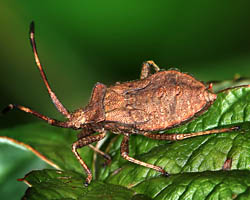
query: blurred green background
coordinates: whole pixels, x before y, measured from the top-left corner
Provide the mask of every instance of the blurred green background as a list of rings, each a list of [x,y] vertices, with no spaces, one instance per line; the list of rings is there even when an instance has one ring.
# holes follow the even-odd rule
[[[50,100],[36,68],[28,37],[29,25],[31,21],[35,20],[36,30],[36,38],[39,55],[53,89],[59,98],[70,111],[83,106],[87,103],[94,83],[99,82],[109,85],[117,81],[133,80],[139,77],[142,61],[153,60],[162,68],[178,68],[183,72],[188,72],[202,81],[232,79],[237,74],[250,77],[250,1],[240,0],[236,1],[230,0],[176,1],[172,0],[146,1],[83,1],[56,1],[0,0],[0,72],[1,76],[0,83],[0,108],[4,107],[10,103],[25,105],[53,118],[62,119],[60,114],[55,109]],[[0,123],[1,129],[25,123],[36,121],[38,119],[21,112],[14,111],[1,118]],[[26,173],[29,169],[21,167],[22,172],[17,175],[13,172],[20,168],[21,160],[17,166],[13,165],[9,171],[0,170],[0,184],[6,184],[7,180],[18,178]],[[33,155],[23,151],[19,157],[23,162],[22,166],[28,166],[45,167],[39,161],[35,160]],[[10,151],[0,150],[0,169],[6,169],[6,155],[10,157],[19,154],[20,150],[12,147]],[[19,188],[22,183],[17,183],[13,181],[14,185],[8,184],[16,190],[14,199],[23,195],[25,189]],[[1,186],[0,193],[8,196],[11,192]],[[7,149],[6,145],[1,145],[0,149]]]

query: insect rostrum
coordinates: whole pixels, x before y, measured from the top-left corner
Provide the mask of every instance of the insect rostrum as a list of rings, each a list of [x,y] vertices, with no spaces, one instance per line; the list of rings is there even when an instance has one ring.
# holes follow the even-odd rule
[[[33,50],[36,63],[45,85],[52,100],[57,109],[67,119],[64,121],[59,121],[48,117],[21,105],[11,104],[3,111],[5,112],[15,108],[34,115],[54,126],[76,129],[82,130],[78,135],[77,141],[73,143],[72,150],[78,160],[87,174],[85,185],[87,186],[92,180],[92,174],[90,170],[78,153],[77,149],[98,141],[104,138],[107,131],[123,135],[123,140],[121,146],[121,156],[128,161],[153,169],[167,176],[168,174],[162,167],[143,162],[135,159],[129,156],[129,138],[131,134],[139,134],[152,139],[163,140],[179,140],[200,135],[218,133],[235,130],[238,127],[211,130],[193,133],[177,134],[163,134],[151,133],[156,131],[165,130],[186,122],[205,111],[211,106],[216,99],[217,95],[211,92],[209,87],[207,87],[201,82],[197,80],[193,77],[175,70],[162,70],[152,61],[143,62],[140,79],[123,83],[117,83],[109,87],[103,84],[98,83],[94,86],[89,103],[83,108],[78,109],[73,112],[69,112],[58,99],[49,84],[38,57],[34,35],[34,23],[32,22],[30,28],[30,39]],[[110,159],[110,157],[96,148],[91,147],[96,151],[105,157],[106,159]],[[156,73],[151,74],[151,67]]]

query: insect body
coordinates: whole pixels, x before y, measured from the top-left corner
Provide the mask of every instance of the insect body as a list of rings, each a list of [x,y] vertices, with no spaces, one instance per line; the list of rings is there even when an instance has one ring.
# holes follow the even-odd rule
[[[45,85],[52,100],[57,109],[66,117],[66,121],[58,121],[45,116],[35,111],[23,106],[11,104],[4,110],[6,111],[15,108],[34,115],[46,121],[52,125],[66,128],[79,129],[82,131],[78,134],[78,140],[72,146],[72,150],[87,174],[85,185],[88,185],[92,179],[92,173],[79,155],[77,149],[103,139],[108,131],[118,134],[124,135],[121,147],[121,156],[125,159],[129,161],[158,171],[164,175],[168,175],[162,167],[143,162],[135,159],[129,156],[129,136],[132,134],[139,134],[153,139],[164,140],[179,140],[200,135],[210,134],[231,131],[236,127],[192,133],[178,134],[156,134],[151,131],[156,131],[165,130],[190,120],[207,109],[216,100],[216,94],[214,94],[202,83],[191,76],[175,70],[164,71],[160,71],[159,67],[152,61],[145,62],[142,68],[141,75],[139,80],[122,83],[118,83],[112,86],[108,87],[98,82],[93,89],[91,98],[87,106],[70,113],[60,102],[50,87],[38,57],[34,36],[34,23],[31,23],[30,38],[36,62]],[[90,146],[96,151],[108,159],[110,159],[110,157],[95,147]],[[156,73],[149,73],[152,67]]]
[[[158,71],[152,75],[148,75],[144,78],[137,81],[133,81],[113,86],[107,88],[103,103],[105,115],[105,120],[111,122],[113,121],[119,124],[124,124],[124,129],[129,126],[129,133],[143,133],[146,131],[154,131],[165,130],[191,118],[196,114],[203,111],[206,108],[211,105],[216,98],[216,95],[209,92],[203,84],[192,77],[186,74],[181,73],[177,71]],[[149,67],[156,65],[151,61],[149,61],[143,64],[143,69],[149,70]],[[111,126],[111,131],[117,132]],[[122,129],[118,132],[124,132]],[[122,125],[119,125],[121,129]]]

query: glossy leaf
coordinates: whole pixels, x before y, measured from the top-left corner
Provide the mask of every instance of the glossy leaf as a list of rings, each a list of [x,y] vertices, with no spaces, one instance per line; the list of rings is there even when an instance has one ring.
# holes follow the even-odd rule
[[[155,200],[171,200],[175,199],[182,200],[192,199],[193,200],[206,199],[210,200],[215,199],[250,199],[250,172],[247,170],[235,170],[231,171],[221,171],[213,172],[209,171],[200,173],[184,173],[173,176],[169,178],[159,177],[144,181],[131,189],[151,196]]]
[[[74,155],[71,150],[72,143],[76,140],[76,131],[49,126],[48,124],[44,123],[34,123],[30,124],[21,126],[17,126],[9,129],[5,129],[1,130],[0,135],[10,137],[16,140],[24,143],[32,147],[39,152],[55,165],[57,169],[73,170],[82,173],[83,171],[82,167],[76,159]],[[86,160],[86,162],[90,167],[93,155],[93,151],[87,147],[86,147],[79,150]],[[11,142],[6,139],[0,138],[0,141],[9,143],[18,147],[25,149],[27,147]]]
[[[49,170],[43,170],[39,171],[34,171],[27,175],[23,180],[32,186],[26,192],[24,198],[29,199],[75,199],[90,200],[97,199],[108,200],[113,199],[120,200],[139,199],[138,197],[132,197],[136,194],[133,191],[121,186],[109,184],[97,181],[93,181],[89,187],[85,187],[83,184],[83,176],[77,173],[69,171]],[[146,199],[146,196],[142,195],[140,199]]]

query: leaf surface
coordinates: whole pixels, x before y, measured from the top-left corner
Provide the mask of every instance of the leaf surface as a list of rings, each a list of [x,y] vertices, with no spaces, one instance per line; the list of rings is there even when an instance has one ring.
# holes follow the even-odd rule
[[[33,186],[26,191],[24,198],[29,199],[69,199],[90,200],[97,199],[108,200],[112,199],[121,200],[128,200],[134,198],[139,198],[135,196],[135,192],[124,187],[118,185],[114,185],[101,182],[97,181],[93,181],[91,185],[86,188],[83,184],[84,179],[82,175],[74,172],[69,171],[49,170],[42,170],[38,171],[34,171],[27,175],[24,179],[24,181]],[[148,198],[143,195],[139,197],[142,199]]]
[[[189,173],[184,173],[173,176],[169,178],[159,177],[144,181],[135,187],[131,188],[136,191],[149,195],[155,200],[171,200],[175,199],[182,200],[192,199],[193,200],[206,199],[210,200],[215,199],[250,199],[250,172],[247,170],[233,170],[231,171],[219,171],[213,172],[209,171],[205,172]]]
[[[9,137],[14,139],[30,146],[35,150],[39,152],[60,169],[71,170],[82,173],[83,171],[82,167],[76,159],[74,155],[71,150],[71,146],[76,140],[76,131],[72,131],[72,130],[49,126],[48,124],[44,123],[32,123],[34,124],[29,124],[1,130],[0,135]],[[84,147],[78,151],[86,158],[87,165],[91,166],[92,159],[93,155],[93,151],[88,147]],[[0,138],[0,141],[12,144],[23,149],[27,148],[22,145],[17,144],[14,142],[8,141],[8,139]]]

